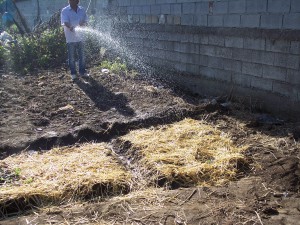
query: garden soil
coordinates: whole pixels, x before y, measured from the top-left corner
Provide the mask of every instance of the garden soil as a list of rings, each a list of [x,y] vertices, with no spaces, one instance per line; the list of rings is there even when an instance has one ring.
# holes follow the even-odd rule
[[[76,82],[72,82],[68,73],[65,69],[40,72],[34,75],[21,76],[6,74],[0,75],[0,160],[23,151],[45,151],[57,146],[80,145],[87,142],[108,142],[113,146],[114,140],[132,130],[173,123],[188,117],[205,121],[230,136],[233,142],[238,145],[249,145],[245,155],[249,165],[243,169],[237,178],[221,186],[159,187],[144,187],[137,191],[122,195],[91,199],[44,207],[34,207],[29,211],[22,211],[12,215],[1,215],[0,224],[229,224],[300,224],[300,201],[299,184],[300,173],[299,124],[286,120],[280,120],[273,116],[252,111],[240,99],[240,103],[232,103],[226,96],[210,97],[195,96],[181,90],[171,83],[138,74],[121,74],[102,73],[100,68],[90,68],[91,77],[85,80],[80,78]],[[5,176],[4,171],[0,169],[0,176]]]

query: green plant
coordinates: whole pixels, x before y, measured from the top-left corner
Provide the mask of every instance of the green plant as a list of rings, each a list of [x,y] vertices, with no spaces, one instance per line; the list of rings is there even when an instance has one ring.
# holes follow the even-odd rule
[[[18,36],[15,43],[12,44],[10,48],[9,60],[10,60],[11,69],[22,74],[26,73],[31,72],[37,69],[46,69],[61,66],[65,62],[66,54],[66,47],[65,40],[62,28],[58,28],[60,29],[46,30],[40,34],[31,34],[24,36]]]
[[[15,176],[19,177],[21,172],[21,169],[19,168],[15,168],[14,171]]]
[[[101,63],[100,67],[103,68],[110,70],[113,73],[118,74],[122,72],[125,72],[126,75],[128,72],[128,70],[126,64],[119,61],[121,60],[117,59],[113,62],[111,62],[106,60],[101,62]]]
[[[5,47],[0,44],[0,69],[4,69],[3,68],[5,65],[5,59],[6,51]]]

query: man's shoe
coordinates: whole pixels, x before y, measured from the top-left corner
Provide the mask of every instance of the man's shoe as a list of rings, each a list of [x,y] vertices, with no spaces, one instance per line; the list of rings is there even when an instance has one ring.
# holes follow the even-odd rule
[[[86,73],[79,75],[83,78],[89,78],[91,76],[87,73]]]
[[[72,81],[76,81],[78,79],[76,75],[71,75],[71,77]]]

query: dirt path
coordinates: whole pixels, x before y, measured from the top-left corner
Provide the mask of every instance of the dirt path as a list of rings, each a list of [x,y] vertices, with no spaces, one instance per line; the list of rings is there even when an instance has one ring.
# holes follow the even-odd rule
[[[94,141],[112,143],[113,139],[134,129],[175,122],[187,117],[204,120],[231,136],[232,141],[238,145],[250,145],[246,155],[251,165],[236,180],[220,187],[193,187],[171,190],[161,187],[149,187],[121,196],[110,197],[43,208],[13,217],[3,216],[0,224],[166,224],[298,224],[300,219],[299,183],[300,173],[299,159],[300,155],[299,143],[297,139],[297,124],[280,121],[268,116],[251,113],[241,105],[235,104],[228,106],[212,99],[198,99],[178,91],[174,92],[174,87],[139,76],[133,77],[122,75],[104,75],[95,67],[92,71],[92,78],[88,81],[80,80],[76,83],[72,83],[67,73],[62,70],[43,72],[35,76],[18,77],[11,75],[1,75],[0,80],[0,149],[1,159],[22,150],[47,150],[55,146],[71,145]]]

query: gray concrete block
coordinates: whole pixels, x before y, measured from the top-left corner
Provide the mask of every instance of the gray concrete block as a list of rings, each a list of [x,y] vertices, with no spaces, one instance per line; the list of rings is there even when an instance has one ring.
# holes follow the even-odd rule
[[[246,11],[246,0],[235,0],[233,1],[229,1],[228,4],[229,4],[228,9],[228,13],[240,13],[238,14],[245,13]]]
[[[286,13],[290,11],[290,8],[291,4],[290,0],[268,0],[268,12],[273,13]]]
[[[252,61],[250,62],[257,63],[265,65],[274,65],[274,53],[270,52],[262,51],[257,51],[253,50],[252,53]]]
[[[270,15],[261,15],[261,26],[262,28],[273,29],[280,29],[282,28],[283,20],[283,14],[272,14]]]
[[[292,41],[291,44],[290,52],[293,54],[300,54],[300,42],[298,41]]]
[[[300,12],[300,1],[298,0],[291,0],[291,12]]]
[[[243,62],[242,65],[242,73],[245,74],[252,75],[257,77],[261,77],[263,73],[263,66],[260,64],[251,63]]]
[[[228,12],[228,1],[215,1],[213,7],[213,13],[214,15],[219,14],[227,14]]]
[[[218,69],[213,69],[215,72],[214,78],[220,81],[224,81],[230,83],[232,82],[232,75],[231,71],[222,70]]]
[[[170,14],[171,12],[171,5],[169,4],[165,4],[161,5],[161,13],[164,14]]]
[[[159,5],[151,5],[150,10],[151,10],[151,14],[157,15],[161,14],[161,6]]]
[[[265,65],[263,67],[263,78],[269,79],[282,81],[286,81],[287,70],[284,68],[271,66]]]
[[[261,16],[258,14],[250,14],[248,15],[241,15],[241,26],[243,27],[256,28],[260,27],[260,22]]]
[[[223,58],[215,57],[208,57],[208,67],[213,68],[224,69],[224,62]]]
[[[195,13],[199,15],[207,15],[209,13],[208,2],[197,2],[196,5],[196,9]]]
[[[143,7],[141,6],[134,6],[133,13],[133,14],[138,15],[142,13],[143,11]]]
[[[174,16],[172,15],[167,15],[167,24],[172,25],[170,24],[174,24]]]
[[[292,13],[290,14],[285,14],[283,18],[283,28],[290,29],[300,29],[300,13]]]
[[[227,70],[232,71],[237,73],[241,73],[242,71],[242,62],[237,60],[228,59],[222,58],[224,62],[223,65],[224,65],[224,69]]]
[[[229,37],[225,37],[225,47],[234,48],[243,48],[244,43],[244,39],[241,37],[237,37],[231,36]]]
[[[247,75],[240,73],[232,73],[232,82],[237,85],[245,87],[251,87],[251,80],[252,76]]]
[[[296,85],[300,85],[300,71],[298,70],[287,69],[287,73],[286,80],[287,83]]]
[[[128,8],[127,6],[127,13],[130,14],[134,14],[134,7],[133,6],[129,6]]]
[[[278,53],[274,53],[274,66],[284,67],[287,68],[299,70],[300,56],[298,55],[284,54]]]
[[[181,25],[187,25],[191,26],[194,25],[194,15],[190,14],[188,15],[187,13],[186,15],[182,15],[181,18]]]
[[[273,84],[273,92],[282,96],[287,97],[293,100],[297,100],[297,93],[291,85],[284,82],[274,81]]]
[[[254,88],[255,88],[266,91],[272,91],[273,89],[273,81],[268,79],[264,79],[256,77],[251,77],[251,87]]]
[[[223,36],[219,35],[209,35],[208,38],[208,44],[212,45],[221,46],[225,46],[225,38]]]
[[[266,46],[266,40],[264,39],[259,39],[249,38],[245,38],[244,41],[244,48],[247,49],[261,50],[265,50]]]
[[[224,15],[224,26],[227,27],[240,27],[241,23],[240,15]]]
[[[146,15],[150,15],[151,13],[150,6],[142,6],[142,13]]]
[[[182,5],[180,4],[171,4],[171,14],[176,15],[181,15],[182,13]]]
[[[244,62],[252,62],[252,52],[253,50],[244,49],[234,48],[232,50],[232,58],[236,60],[242,60]]]
[[[161,4],[174,3],[174,0],[156,0],[155,3],[157,4]]]
[[[217,57],[227,58],[231,59],[232,57],[232,49],[223,47],[214,46],[214,55]]]
[[[208,57],[210,56],[203,55],[199,55],[199,60],[197,64],[199,64],[201,66],[208,66]]]
[[[215,56],[215,50],[213,46],[203,45],[201,45],[200,48],[200,54],[202,55],[211,56]]]
[[[215,77],[215,70],[211,69],[213,68],[202,66],[199,67],[200,71],[200,74],[205,77],[212,79],[216,78]]]
[[[267,0],[246,0],[246,12],[249,13],[254,13],[267,12]]]
[[[289,53],[291,46],[291,45],[290,41],[280,40],[271,40],[267,39],[266,42],[266,51],[276,52]]]
[[[215,27],[222,27],[223,25],[223,16],[221,15],[208,15],[208,26]]]
[[[194,3],[183,3],[182,6],[182,13],[185,14],[194,14],[195,12],[196,4]]]
[[[208,16],[206,15],[195,15],[194,18],[195,21],[194,22],[195,25],[198,26],[208,26]]]
[[[187,64],[186,69],[187,67],[187,71],[186,72],[190,73],[195,75],[200,74],[200,67],[197,65],[191,64]]]
[[[181,23],[181,17],[179,16],[174,16],[173,21],[174,21],[174,25],[180,25]]]

